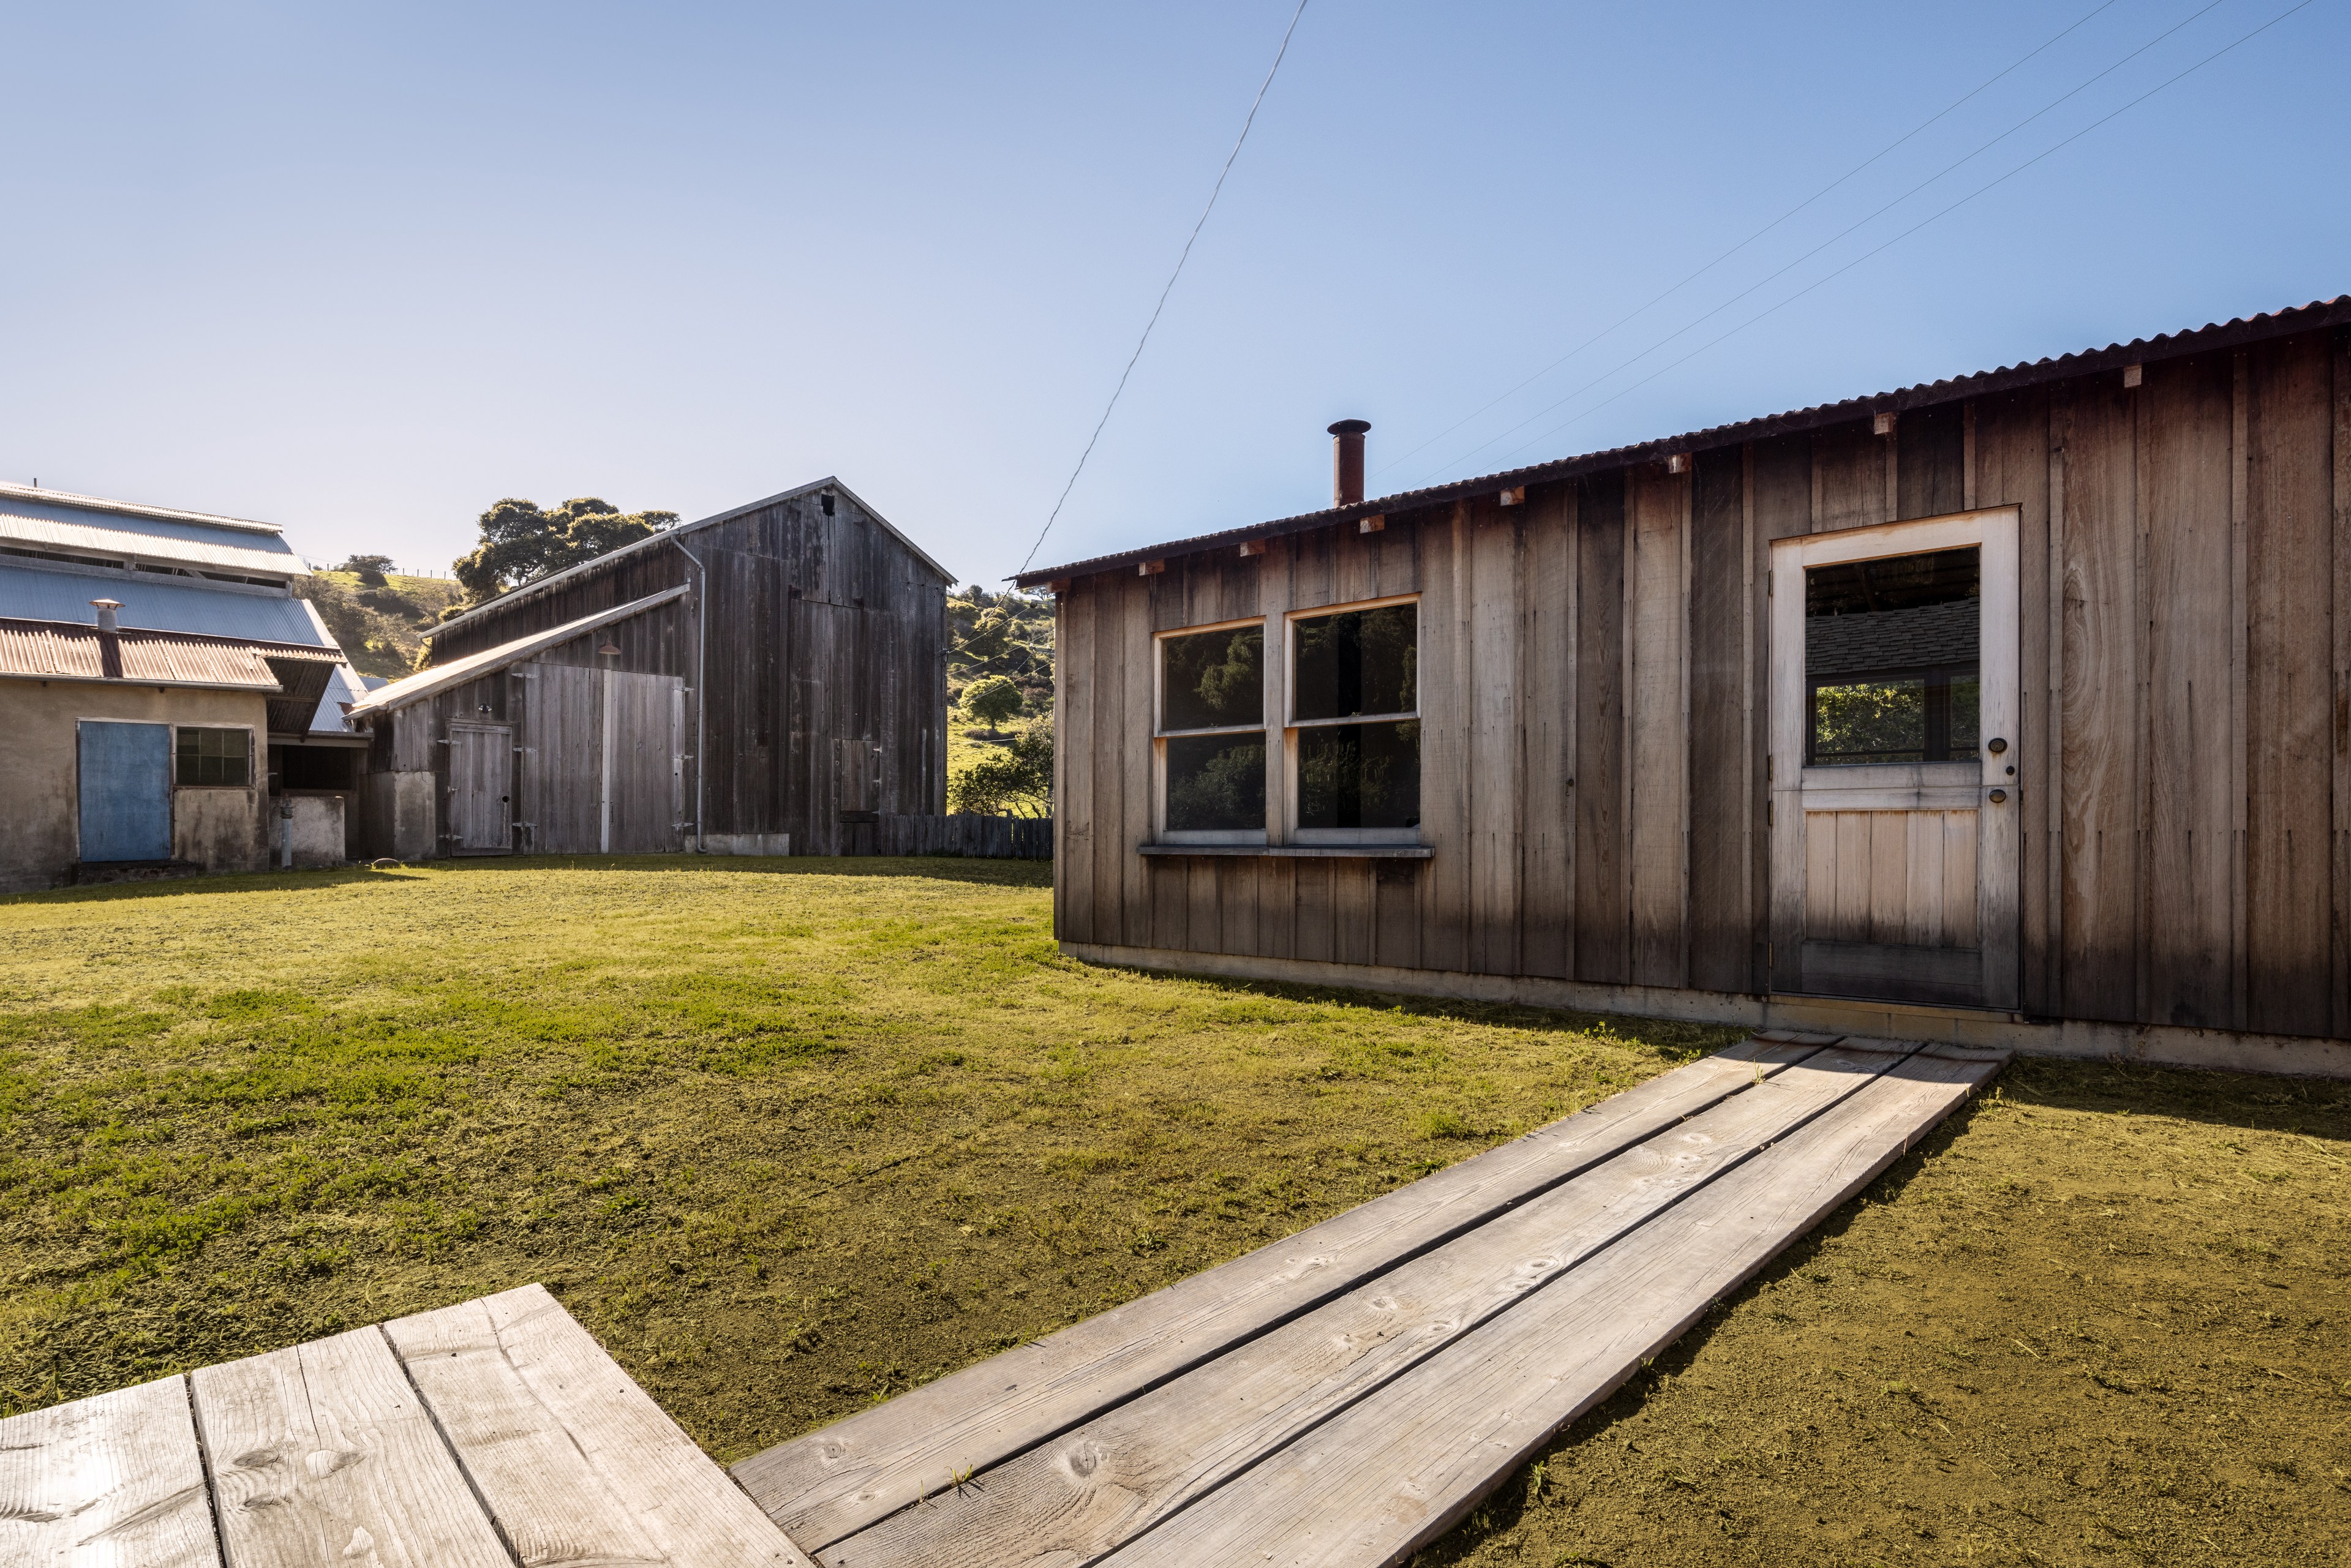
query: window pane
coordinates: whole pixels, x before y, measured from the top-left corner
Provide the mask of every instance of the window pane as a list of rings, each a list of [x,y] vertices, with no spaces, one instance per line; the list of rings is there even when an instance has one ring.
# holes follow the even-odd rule
[[[1299,828],[1416,828],[1420,821],[1418,721],[1318,727],[1299,730]]]
[[[175,748],[175,778],[178,784],[189,786],[245,786],[249,780],[249,739],[246,731],[236,729],[183,727],[177,731]]]
[[[1259,725],[1263,720],[1262,625],[1252,626],[1162,639],[1162,729],[1170,731]]]
[[[1970,548],[1807,569],[1805,658],[1812,712],[1807,762],[1813,766],[1968,759],[1977,753],[1980,704],[1980,551]]]
[[[1416,605],[1404,604],[1301,620],[1297,623],[1296,674],[1293,712],[1298,720],[1308,721],[1416,711]]]
[[[1266,825],[1266,754],[1263,735],[1254,734],[1176,737],[1166,741],[1166,829],[1178,831],[1262,831]]]

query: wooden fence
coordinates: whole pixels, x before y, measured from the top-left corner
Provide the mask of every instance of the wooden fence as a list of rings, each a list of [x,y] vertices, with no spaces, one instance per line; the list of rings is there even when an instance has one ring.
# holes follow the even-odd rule
[[[945,855],[983,858],[1052,859],[1053,830],[1051,820],[963,813],[945,815],[876,813],[870,824],[854,826],[848,831],[847,853],[885,855]]]

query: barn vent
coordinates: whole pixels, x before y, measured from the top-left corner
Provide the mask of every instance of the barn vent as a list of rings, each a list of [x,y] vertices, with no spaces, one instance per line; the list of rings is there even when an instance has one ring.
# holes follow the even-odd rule
[[[89,601],[97,612],[97,625],[99,630],[107,632],[119,631],[119,611],[122,606],[120,601],[109,599],[99,599]]]
[[[1338,421],[1327,428],[1333,440],[1333,507],[1344,507],[1364,500],[1364,435],[1371,427],[1368,422],[1358,419]]]

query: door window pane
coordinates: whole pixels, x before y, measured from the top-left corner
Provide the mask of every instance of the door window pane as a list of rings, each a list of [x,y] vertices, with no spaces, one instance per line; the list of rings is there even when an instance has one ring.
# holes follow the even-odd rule
[[[1297,722],[1416,712],[1416,604],[1401,604],[1298,620],[1293,712]]]
[[[1823,766],[1971,759],[1977,753],[1980,722],[1980,551],[1970,548],[1812,568],[1805,571],[1805,654],[1809,710],[1806,765]]]
[[[1180,731],[1260,725],[1263,720],[1263,626],[1253,625],[1162,639],[1162,731]]]
[[[1416,719],[1398,722],[1311,727],[1299,730],[1299,828],[1303,829],[1406,829],[1418,827],[1420,817],[1419,725]]]
[[[181,727],[176,733],[175,781],[182,786],[246,786],[250,779],[250,733],[242,729]]]
[[[1266,825],[1266,750],[1262,732],[1233,735],[1176,737],[1166,740],[1166,828],[1172,831],[1262,831]]]

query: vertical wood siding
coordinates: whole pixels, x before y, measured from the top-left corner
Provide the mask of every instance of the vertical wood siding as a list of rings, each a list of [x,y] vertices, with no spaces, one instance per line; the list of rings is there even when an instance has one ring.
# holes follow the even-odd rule
[[[1333,528],[1270,541],[1264,555],[1171,558],[1161,573],[1080,577],[1061,598],[1058,929],[1071,941],[1746,992],[1770,985],[1763,728],[1768,597],[1771,538],[2002,505],[2020,509],[2022,705],[2012,748],[2022,806],[2021,1002],[2027,1014],[2305,1034],[2351,1030],[2351,350],[2332,331],[2147,366],[2137,389],[2111,373],[1907,413],[1882,437],[1866,422],[1695,454],[1687,473],[1624,470],[1530,489],[1521,507],[1486,497],[1390,517],[1381,534]],[[1425,862],[1140,857],[1150,833],[1152,632],[1263,613],[1273,658],[1285,610],[1420,594]],[[1899,939],[1922,946],[1973,940],[1963,846],[1854,840],[1875,878],[1943,871],[1948,917]],[[1880,937],[1873,904],[1837,912],[1838,928]]]

